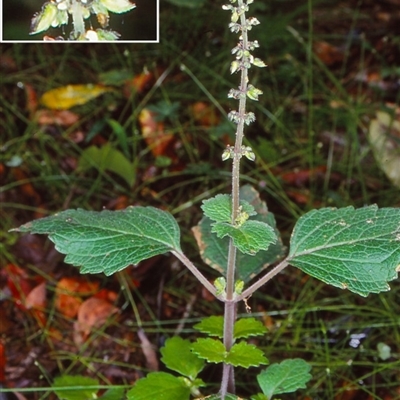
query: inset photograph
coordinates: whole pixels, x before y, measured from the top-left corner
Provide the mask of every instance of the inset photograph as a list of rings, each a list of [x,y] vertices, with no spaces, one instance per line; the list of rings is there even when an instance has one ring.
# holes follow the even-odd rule
[[[140,43],[144,42],[155,43],[159,42],[159,0],[12,0],[3,0],[3,7],[2,42],[19,42],[68,41],[111,42],[115,41],[124,42],[135,42]]]

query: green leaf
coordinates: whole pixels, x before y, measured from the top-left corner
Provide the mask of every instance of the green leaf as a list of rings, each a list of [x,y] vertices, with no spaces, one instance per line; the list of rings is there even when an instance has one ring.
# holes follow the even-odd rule
[[[157,399],[168,400],[189,400],[190,396],[190,389],[183,380],[176,377],[170,374],[162,372],[153,372],[148,374],[145,378],[138,380],[133,388],[127,392],[127,396],[128,400],[153,400]]]
[[[227,194],[220,194],[210,199],[204,200],[201,207],[203,211],[205,216],[216,222],[225,222],[230,223],[231,219],[232,209],[231,196]],[[254,207],[244,200],[240,200],[241,212],[246,212],[250,216],[255,215]]]
[[[258,221],[248,220],[240,226],[234,226],[230,224],[222,222],[216,222],[211,231],[216,233],[219,238],[227,236],[232,237],[234,246],[238,248],[238,250],[245,254],[254,255],[259,251],[268,249],[269,245],[276,242],[277,238],[273,229],[268,224]]]
[[[311,366],[305,361],[301,359],[288,359],[279,364],[273,364],[263,371],[257,376],[257,380],[263,392],[269,400],[276,394],[286,393],[290,393],[302,388],[306,388],[306,384],[312,377],[309,373]]]
[[[237,257],[237,274],[236,278],[247,282],[254,277],[271,264],[277,261],[283,257],[285,250],[279,235],[279,231],[276,228],[276,224],[274,216],[267,208],[265,202],[262,202],[257,191],[251,185],[245,185],[240,190],[240,197],[253,205],[257,213],[254,219],[265,222],[274,229],[275,233],[278,237],[277,243],[270,245],[267,251],[262,250],[255,255],[251,256],[238,252]],[[221,239],[211,232],[212,226],[212,221],[206,217],[200,221],[199,225],[192,229],[199,247],[201,256],[204,262],[225,276],[229,243],[229,236]]]
[[[100,212],[80,210],[67,210],[48,217],[32,221],[12,231],[15,231],[49,235],[50,240],[54,242],[58,251],[67,255],[65,262],[78,266],[82,266],[81,273],[104,273],[109,276],[131,264],[136,264],[145,259],[174,250],[180,251],[180,235],[179,226],[171,214],[152,207],[129,207],[120,211],[113,211],[105,210]]]
[[[205,359],[211,363],[227,363],[236,366],[241,366],[248,369],[251,366],[258,366],[262,364],[268,364],[268,360],[264,356],[263,352],[253,345],[245,342],[234,344],[229,352],[226,351],[224,344],[220,340],[208,338],[201,338],[192,344],[192,351],[200,357]]]
[[[266,327],[260,321],[255,319],[256,318],[243,318],[236,321],[234,327],[234,339],[242,338],[246,338],[252,336],[257,336],[264,335],[267,331]]]
[[[60,400],[90,400],[95,398],[98,389],[92,387],[100,384],[96,379],[79,375],[74,376],[70,375],[65,375],[55,378],[52,386],[56,394]],[[85,386],[89,386],[92,388],[85,388]],[[64,389],[57,389],[57,387],[64,388]],[[70,390],[65,388],[70,386]]]
[[[243,341],[236,344],[234,344],[226,357],[224,362],[232,365],[236,367],[239,366],[246,368],[248,368],[252,366],[256,367],[260,365],[268,364],[268,361],[263,352],[254,345]]]
[[[200,322],[193,326],[193,328],[203,333],[205,333],[211,336],[216,336],[220,338],[223,338],[223,333],[224,317],[222,316],[212,316],[204,318],[200,321]]]
[[[337,209],[324,208],[319,210],[314,210],[306,214],[299,219],[292,234],[288,262],[308,274],[329,284],[366,296],[370,293],[377,293],[390,290],[388,282],[397,278],[399,270],[400,258],[400,209],[390,208],[378,209],[377,205],[356,209],[352,207]]]
[[[113,172],[125,180],[130,187],[134,184],[136,174],[134,165],[119,151],[115,149],[109,143],[99,148],[96,146],[91,146],[83,151],[80,158],[78,168],[82,170],[86,170],[94,167],[102,173],[106,170]]]
[[[201,338],[194,342],[191,347],[192,351],[196,354],[201,358],[205,359],[209,362],[214,363],[219,363],[224,362],[227,355],[227,352],[223,343],[219,340],[208,338]]]
[[[189,378],[193,381],[204,367],[204,361],[191,352],[192,343],[177,336],[166,340],[165,345],[161,350],[162,357],[161,360],[168,368],[177,372]]]

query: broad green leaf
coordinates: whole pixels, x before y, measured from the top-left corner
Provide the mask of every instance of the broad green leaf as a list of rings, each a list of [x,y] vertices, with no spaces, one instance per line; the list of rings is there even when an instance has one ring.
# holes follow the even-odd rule
[[[53,89],[46,92],[41,96],[40,102],[46,107],[50,109],[68,109],[75,106],[82,105],[107,92],[113,91],[114,89],[100,85],[88,84],[79,84],[75,85],[69,85]]]
[[[115,211],[104,210],[100,212],[80,210],[67,210],[48,217],[32,221],[12,231],[29,232],[35,234],[48,234],[50,239],[54,242],[58,251],[66,255],[65,262],[81,267],[81,273],[104,273],[109,276],[131,264],[136,264],[145,259],[174,250],[180,251],[180,234],[179,227],[171,214],[152,207],[129,207],[125,210]]]
[[[189,378],[193,381],[204,367],[205,364],[203,359],[201,359],[191,352],[192,343],[177,336],[167,339],[164,346],[161,350],[162,357],[161,360],[166,366],[166,367],[179,373]]]
[[[110,143],[108,143],[100,148],[96,146],[91,146],[83,151],[79,160],[79,164],[78,168],[81,170],[86,170],[91,168],[95,168],[102,172],[106,170],[113,172],[125,180],[127,184],[131,187],[135,180],[136,175],[135,166],[119,151],[113,148]]]
[[[95,398],[98,389],[92,387],[100,384],[96,379],[79,375],[74,376],[70,375],[65,375],[55,378],[52,386],[56,394],[60,400],[90,400]],[[69,386],[72,390],[64,389]],[[85,386],[90,387],[86,389]],[[57,389],[58,386],[61,389]]]
[[[257,215],[251,219],[265,222],[273,228],[278,238],[277,242],[269,246],[267,251],[260,250],[257,254],[252,256],[238,252],[237,257],[237,263],[236,278],[247,282],[257,275],[271,264],[283,257],[285,250],[279,235],[279,231],[277,230],[274,215],[268,211],[265,202],[262,202],[257,191],[251,185],[245,185],[240,190],[240,197],[253,205]],[[212,226],[212,221],[205,216],[196,227],[192,228],[203,260],[207,264],[218,271],[225,276],[229,241],[229,236],[221,239],[211,232]]]
[[[138,380],[132,389],[128,391],[127,396],[128,400],[153,400],[157,399],[168,400],[189,400],[190,396],[190,389],[188,385],[186,385],[184,381],[170,374],[163,372],[150,372],[145,378]]]
[[[219,340],[208,338],[201,338],[194,342],[191,347],[192,351],[196,354],[201,358],[205,359],[209,362],[214,363],[219,363],[224,362],[227,355],[227,352],[223,343]]]
[[[268,224],[258,221],[248,220],[240,226],[234,226],[230,224],[222,222],[216,222],[212,228],[212,232],[215,232],[219,238],[223,238],[226,236],[232,237],[234,246],[243,253],[253,255],[262,250],[267,250],[270,244],[275,243],[277,239],[275,232]]]
[[[131,10],[136,7],[136,5],[132,3],[129,2],[129,0],[99,0],[100,4],[107,8],[110,12],[119,13],[123,13],[128,11]]]
[[[201,338],[192,344],[192,351],[200,357],[205,359],[209,362],[214,363],[227,363],[236,366],[241,366],[248,369],[251,366],[258,366],[262,364],[268,364],[268,361],[265,357],[262,351],[255,346],[244,342],[234,344],[229,352],[226,351],[224,344],[220,340],[208,338]]]
[[[233,345],[231,349],[226,357],[224,362],[232,365],[236,367],[239,366],[246,368],[248,368],[252,366],[256,367],[260,365],[268,364],[268,361],[263,352],[254,345],[243,341]]]
[[[297,223],[292,234],[288,262],[306,273],[331,285],[346,289],[363,296],[373,293],[390,290],[388,282],[397,278],[400,267],[400,208],[384,208],[380,209],[375,205],[357,209],[349,207],[338,209],[325,208],[311,211],[300,218]]]
[[[209,335],[210,336],[215,336],[219,338],[223,338],[223,334],[224,318],[223,316],[211,316],[209,317],[203,318],[200,322],[193,326],[193,328],[203,333],[205,333]]]
[[[255,319],[256,318],[243,318],[236,321],[234,327],[234,339],[242,338],[246,338],[252,336],[257,336],[264,335],[267,331],[266,327],[260,321]]]
[[[285,393],[290,393],[302,388],[306,388],[306,384],[312,377],[310,374],[311,366],[305,361],[301,359],[289,359],[277,364],[273,364],[263,371],[257,376],[257,380],[263,392],[269,400],[271,399],[273,395]]]
[[[210,199],[204,200],[201,207],[203,211],[205,216],[216,222],[225,222],[230,223],[231,221],[232,206],[231,201],[231,196],[227,194],[220,194]],[[240,205],[242,209],[241,212],[246,212],[250,216],[255,215],[254,207],[247,202],[248,201],[240,200]]]
[[[376,160],[379,165],[393,184],[399,188],[400,186],[400,148],[398,139],[400,132],[400,122],[393,119],[393,117],[387,113],[383,112],[377,112],[376,118],[371,121],[368,133],[368,138],[370,143]]]

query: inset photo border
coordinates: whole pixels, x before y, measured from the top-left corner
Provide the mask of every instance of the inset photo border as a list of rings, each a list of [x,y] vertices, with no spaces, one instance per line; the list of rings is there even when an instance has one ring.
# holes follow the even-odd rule
[[[25,42],[32,43],[55,42],[103,42],[134,43],[159,43],[159,0],[1,0],[1,23],[0,41],[8,43]]]

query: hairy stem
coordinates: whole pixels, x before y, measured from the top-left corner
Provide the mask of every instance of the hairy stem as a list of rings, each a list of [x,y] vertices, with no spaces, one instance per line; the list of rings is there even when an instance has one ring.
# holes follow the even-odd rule
[[[247,68],[241,68],[241,77],[239,90],[243,95],[240,96],[238,113],[239,119],[237,126],[235,144],[233,153],[232,174],[232,189],[231,196],[232,206],[231,223],[235,225],[239,211],[240,162],[242,155],[242,147],[244,132],[244,121],[246,109],[246,98],[248,79],[248,72]],[[236,254],[237,250],[231,237],[229,244],[226,279],[226,299],[224,311],[224,335],[223,340],[226,351],[230,350],[234,343],[233,331],[236,318],[236,302],[233,302],[235,282]],[[233,394],[235,393],[234,370],[232,365],[224,364],[223,369],[223,373],[220,391],[222,400],[228,392]],[[242,29],[242,38],[243,48],[247,48],[248,42],[247,29]],[[240,22],[242,27],[246,27],[246,19],[244,11],[240,16]],[[244,5],[243,0],[238,0],[237,5],[240,10]]]

